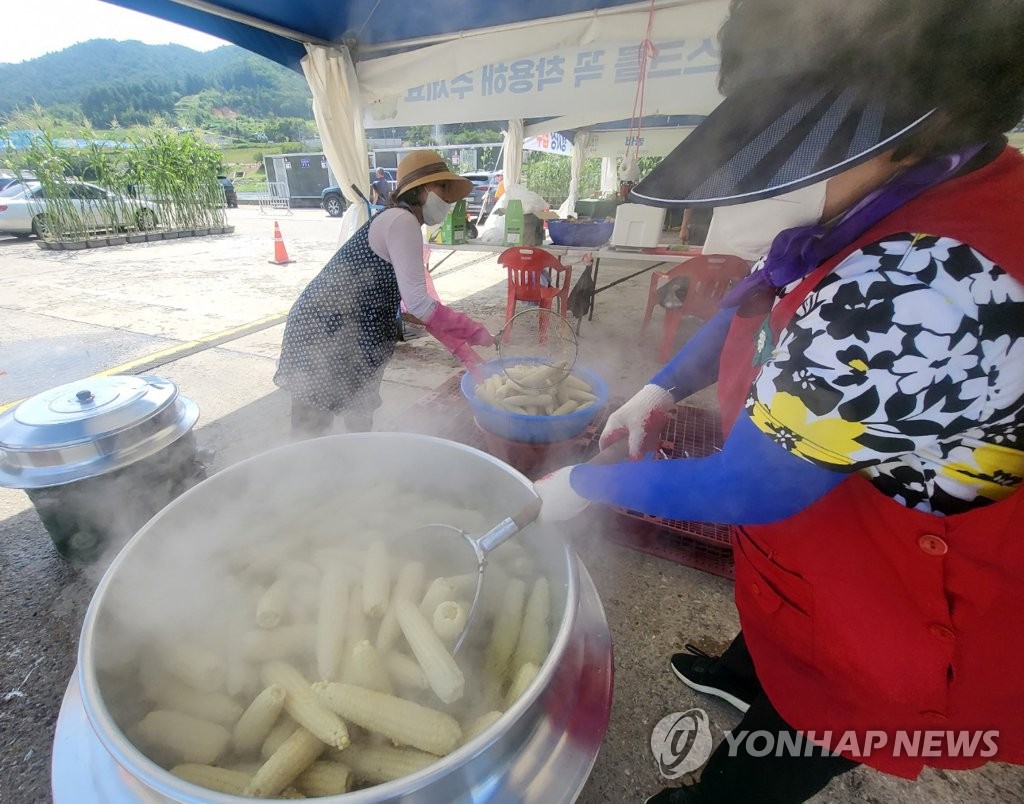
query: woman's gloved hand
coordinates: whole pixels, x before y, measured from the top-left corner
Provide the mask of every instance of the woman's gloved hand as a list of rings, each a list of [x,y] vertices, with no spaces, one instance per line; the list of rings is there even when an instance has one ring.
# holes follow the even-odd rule
[[[667,413],[676,403],[671,393],[663,387],[649,383],[619,408],[610,415],[600,438],[599,446],[603,450],[624,437],[628,437],[628,449],[630,458],[636,459],[656,448],[658,439],[667,417]]]
[[[545,475],[534,483],[534,489],[542,502],[542,507],[537,521],[550,523],[566,521],[582,513],[589,506],[590,501],[575,492],[570,483],[570,476],[574,466],[568,466]]]
[[[456,342],[464,342],[474,346],[492,346],[496,343],[494,338],[485,327],[468,316],[442,304],[437,302],[432,313],[424,322],[427,331],[434,337],[452,351]]]
[[[479,355],[473,350],[472,346],[495,346],[495,340],[485,327],[466,315],[437,302],[432,313],[424,322],[427,332],[435,338],[471,372],[483,362]]]

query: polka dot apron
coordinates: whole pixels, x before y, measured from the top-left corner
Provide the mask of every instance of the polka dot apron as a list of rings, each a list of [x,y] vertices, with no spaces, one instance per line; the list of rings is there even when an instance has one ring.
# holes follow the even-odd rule
[[[375,254],[369,245],[369,225],[368,221],[346,242],[302,292],[289,313],[274,383],[305,403],[331,412],[356,411],[371,413],[381,404],[379,389],[385,366],[393,353],[397,330],[397,317],[401,298],[393,265]]]

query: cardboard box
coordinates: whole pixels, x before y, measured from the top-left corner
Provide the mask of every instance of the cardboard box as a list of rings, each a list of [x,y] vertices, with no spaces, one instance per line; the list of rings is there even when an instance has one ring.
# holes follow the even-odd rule
[[[446,217],[441,229],[441,242],[445,244],[465,244],[467,240],[467,215],[466,200],[457,201],[452,211]]]

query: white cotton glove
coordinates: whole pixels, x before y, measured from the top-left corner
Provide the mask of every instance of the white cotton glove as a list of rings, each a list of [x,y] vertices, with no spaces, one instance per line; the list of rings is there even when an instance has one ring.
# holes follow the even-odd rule
[[[568,466],[545,475],[534,483],[534,490],[543,502],[537,521],[546,523],[562,522],[581,514],[591,502],[573,490],[570,484],[570,476],[573,466]]]
[[[624,437],[628,435],[628,449],[630,458],[636,459],[656,448],[658,438],[666,420],[668,411],[676,404],[669,390],[655,384],[649,383],[619,408],[610,415],[601,435],[599,445],[602,450]]]

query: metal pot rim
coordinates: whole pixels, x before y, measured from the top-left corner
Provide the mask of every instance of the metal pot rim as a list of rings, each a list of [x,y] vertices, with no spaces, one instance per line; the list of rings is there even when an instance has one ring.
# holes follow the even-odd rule
[[[184,505],[207,484],[236,471],[240,472],[257,462],[294,448],[297,444],[288,444],[239,462],[186,491],[136,533],[109,565],[94,593],[84,618],[78,650],[79,678],[83,708],[99,740],[122,768],[156,790],[171,790],[183,802],[237,804],[250,799],[200,788],[174,776],[147,757],[130,741],[113,719],[99,692],[93,637],[103,600],[118,570],[132,550],[170,507]],[[514,704],[484,732],[422,771],[359,791],[318,799],[322,801],[349,804],[367,804],[419,789],[451,773],[496,740],[510,723],[516,722],[537,700],[549,684],[556,669],[557,660],[564,654],[577,618],[579,594],[579,574],[575,550],[565,541],[563,552],[566,570],[566,604],[561,623],[548,654],[533,682]],[[329,436],[334,439],[412,439],[455,447],[499,466],[530,489],[533,484],[525,475],[485,452],[463,444],[431,436],[405,433],[364,433]]]
[[[67,383],[37,394],[0,415],[0,428],[5,424],[23,438],[0,446],[0,486],[21,489],[40,489],[64,485],[110,473],[155,455],[192,431],[199,417],[198,404],[180,394],[175,382],[153,375],[115,375]],[[90,385],[101,390],[117,389],[119,384],[123,386],[147,386],[147,391],[127,405],[117,406],[94,417],[86,416],[80,421],[104,421],[108,428],[96,433],[85,427],[71,438],[64,432],[62,438],[54,440],[56,433],[71,426],[58,420],[27,425],[18,422],[17,415],[23,405],[39,406],[48,398],[56,399],[59,392],[69,393],[73,387]],[[49,432],[54,438],[35,443],[26,434]]]

